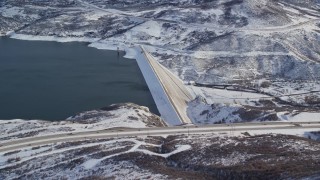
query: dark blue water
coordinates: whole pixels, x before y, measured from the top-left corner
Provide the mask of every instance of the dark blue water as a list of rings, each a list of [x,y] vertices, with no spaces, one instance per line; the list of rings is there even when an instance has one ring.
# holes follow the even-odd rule
[[[158,112],[149,90],[144,80],[141,72],[135,60],[122,58],[123,52],[119,57],[117,51],[98,50],[94,48],[87,47],[87,43],[81,43],[75,42],[69,43],[65,43],[34,41],[24,41],[5,38],[0,38],[0,119],[30,119],[61,120],[80,112],[104,107],[114,103],[132,102],[140,105],[147,106],[153,112],[158,114]]]

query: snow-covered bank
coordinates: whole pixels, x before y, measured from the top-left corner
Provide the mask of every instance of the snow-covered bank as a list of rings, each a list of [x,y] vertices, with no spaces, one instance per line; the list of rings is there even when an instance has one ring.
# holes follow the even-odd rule
[[[100,38],[80,37],[67,37],[47,36],[38,36],[40,35],[35,36],[33,35],[17,34],[13,32],[9,32],[5,34],[0,34],[0,36],[7,36],[13,39],[23,40],[34,41],[52,41],[64,43],[67,42],[84,42],[91,43],[87,46],[102,50],[112,50],[117,51],[115,50],[125,51],[125,55],[124,57],[129,59],[133,59],[137,56],[135,56],[136,53],[134,48],[133,45],[130,45],[122,43],[110,41],[100,41],[99,42]]]
[[[89,47],[91,47],[103,50],[112,50],[117,51],[115,50],[125,51],[125,56],[123,57],[130,59],[135,59],[136,57],[136,50],[133,44],[130,44],[130,45],[118,42],[112,41],[98,41],[94,42],[93,41],[90,45],[89,43]]]
[[[123,104],[117,104],[106,107],[99,110],[94,110],[81,113],[71,117],[64,121],[55,122],[38,120],[0,120],[0,140],[2,143],[13,140],[23,138],[57,134],[66,133],[70,133],[90,131],[94,131],[112,128],[135,128],[158,127],[162,127],[167,126],[163,120],[155,114],[151,113],[147,107],[139,106],[135,104],[129,103]]]
[[[48,41],[65,42],[94,42],[99,40],[99,38],[95,38],[81,37],[66,37],[48,36],[38,36],[30,35],[20,34],[13,33],[9,34],[9,37],[15,39],[23,40],[36,41]]]
[[[99,41],[95,41],[97,42],[94,42],[90,44],[89,43],[89,47],[92,47],[103,50],[118,50],[119,47],[119,50],[123,50],[122,51],[126,49],[128,47],[125,45],[120,45],[119,43],[110,41],[107,42],[103,41],[105,42]]]

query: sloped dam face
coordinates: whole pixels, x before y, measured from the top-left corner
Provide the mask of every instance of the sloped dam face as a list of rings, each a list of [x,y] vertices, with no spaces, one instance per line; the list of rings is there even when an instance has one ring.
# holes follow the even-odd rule
[[[132,102],[140,105],[147,106],[153,112],[158,114],[158,111],[140,70],[135,60],[127,59],[123,58],[123,51],[118,55],[117,51],[98,50],[93,48],[87,47],[86,43],[73,42],[71,43],[63,43],[39,41],[25,41],[6,38],[0,38],[0,119],[32,119],[55,120],[63,120],[70,116],[80,112],[101,108],[114,103]]]

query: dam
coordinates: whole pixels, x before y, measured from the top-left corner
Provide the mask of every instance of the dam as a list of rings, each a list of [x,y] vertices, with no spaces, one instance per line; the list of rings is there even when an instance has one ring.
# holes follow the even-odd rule
[[[143,46],[135,47],[138,53],[136,59],[151,92],[162,118],[166,121],[168,125],[173,125],[190,124],[192,123],[186,112],[189,101],[194,100],[192,96],[179,78],[159,63]]]

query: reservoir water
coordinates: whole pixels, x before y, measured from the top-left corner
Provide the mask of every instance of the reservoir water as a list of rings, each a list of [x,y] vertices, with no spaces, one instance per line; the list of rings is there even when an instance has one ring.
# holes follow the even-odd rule
[[[158,114],[156,106],[150,92],[139,68],[135,60],[123,58],[123,52],[119,57],[117,51],[100,50],[93,48],[87,47],[87,43],[81,43],[77,42],[65,43],[38,41],[25,41],[6,38],[0,38],[0,119],[32,119],[55,120],[63,120],[70,116],[80,112],[101,108],[114,103],[132,102],[140,105],[147,106],[154,113]]]

